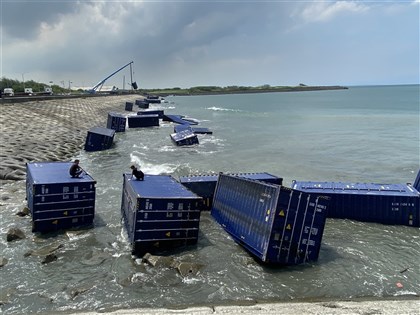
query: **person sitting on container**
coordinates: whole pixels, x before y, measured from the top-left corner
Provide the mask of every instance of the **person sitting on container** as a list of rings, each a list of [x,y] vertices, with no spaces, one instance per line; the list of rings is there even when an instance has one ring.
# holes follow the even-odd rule
[[[72,178],[79,178],[79,177],[83,171],[83,169],[79,166],[79,162],[80,162],[77,158],[71,166],[69,170],[69,172]]]
[[[138,180],[143,181],[144,179],[144,173],[140,170],[138,170],[133,164],[130,168],[132,169],[132,176],[131,178],[135,177]]]

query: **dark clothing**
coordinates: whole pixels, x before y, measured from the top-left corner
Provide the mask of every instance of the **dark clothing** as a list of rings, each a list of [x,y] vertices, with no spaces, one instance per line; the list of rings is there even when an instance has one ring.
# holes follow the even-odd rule
[[[79,175],[83,172],[81,168],[80,168],[78,164],[75,163],[70,167],[69,172],[72,178],[76,178],[80,176]]]
[[[144,180],[144,173],[140,170],[136,169],[138,168],[133,168],[132,173],[133,176],[136,177],[137,180],[142,180],[140,181]]]

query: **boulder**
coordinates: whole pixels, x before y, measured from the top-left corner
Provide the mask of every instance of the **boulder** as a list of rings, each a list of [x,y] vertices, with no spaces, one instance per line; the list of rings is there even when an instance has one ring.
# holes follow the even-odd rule
[[[150,253],[146,253],[143,257],[143,261],[154,267],[171,267],[174,261],[174,257],[160,256],[151,255]]]
[[[10,229],[9,230],[7,233],[7,242],[11,242],[11,241],[23,239],[26,237],[23,231],[17,228],[14,227]]]
[[[184,262],[177,262],[173,264],[172,263],[172,267],[176,268],[181,276],[184,277],[186,277],[190,275],[196,275],[199,271],[204,265],[196,263]]]
[[[48,255],[44,257],[44,259],[40,262],[43,264],[47,264],[57,260],[59,258],[54,254],[48,254]]]
[[[6,265],[8,261],[6,258],[0,257],[0,267],[2,267]]]
[[[15,214],[21,217],[24,217],[30,215],[30,211],[28,207],[25,207],[22,209],[23,210],[18,212]]]

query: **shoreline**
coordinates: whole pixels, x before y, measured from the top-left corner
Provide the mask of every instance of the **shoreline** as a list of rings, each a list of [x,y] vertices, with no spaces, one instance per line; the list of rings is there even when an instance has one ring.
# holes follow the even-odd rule
[[[106,127],[108,111],[125,113],[125,101],[134,102],[140,95],[126,95],[121,96],[96,97],[92,98],[78,98],[43,100],[33,100],[22,103],[4,103],[0,105],[0,118],[3,123],[0,128],[3,140],[0,144],[0,180],[24,180],[26,175],[26,162],[55,161],[68,161],[82,149],[89,129],[96,126]]]

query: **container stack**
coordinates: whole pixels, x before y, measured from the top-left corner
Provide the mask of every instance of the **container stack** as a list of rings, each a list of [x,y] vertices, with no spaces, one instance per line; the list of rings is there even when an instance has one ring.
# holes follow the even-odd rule
[[[326,218],[326,214],[329,198],[310,194],[280,186],[223,174],[219,176],[214,197],[214,201],[211,213],[217,222],[240,244],[252,254],[263,262],[268,263],[286,265],[295,265],[317,260],[319,254]]]
[[[101,127],[93,127],[88,131],[85,143],[84,149],[87,151],[99,151],[108,149],[112,147],[114,136],[116,131],[112,129]]]
[[[170,176],[162,175],[145,175],[144,181],[139,181],[131,178],[131,174],[123,174],[123,186],[121,210],[130,243],[132,244],[132,249],[133,253],[140,254],[170,247],[189,244],[195,244],[198,238],[200,215],[199,205],[201,202],[201,198],[190,191]]]
[[[72,178],[69,174],[69,170],[72,164],[67,162],[38,162],[34,163],[27,163],[26,168],[26,195],[29,209],[32,217],[32,228],[33,232],[39,232],[43,233],[83,226],[92,226],[95,213],[95,197],[96,193],[95,188],[96,181],[89,175],[85,173],[81,178]]]

